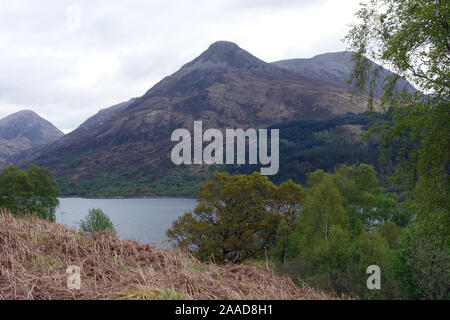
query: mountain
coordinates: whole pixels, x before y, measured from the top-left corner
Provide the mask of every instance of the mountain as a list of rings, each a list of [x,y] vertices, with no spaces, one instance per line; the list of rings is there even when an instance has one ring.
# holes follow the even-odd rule
[[[366,98],[362,96],[353,96],[350,90],[330,79],[329,74],[319,77],[286,66],[286,63],[266,63],[231,42],[220,41],[211,45],[206,51],[173,74],[163,79],[142,96],[105,110],[84,123],[80,128],[39,152],[16,158],[17,162],[23,165],[31,162],[49,167],[58,179],[63,194],[101,196],[172,194],[185,195],[196,193],[196,187],[208,173],[209,168],[204,165],[177,167],[170,161],[170,152],[175,143],[170,141],[170,135],[177,127],[192,130],[194,120],[202,120],[204,131],[208,128],[265,128],[273,124],[296,120],[325,119],[348,114],[365,112]]]
[[[64,134],[49,122],[39,116],[34,112],[30,110],[23,110],[8,116],[0,120],[0,161],[7,161],[7,159],[25,150],[41,145],[53,142],[62,137]]]
[[[380,167],[379,158],[379,140],[367,138],[363,140],[364,133],[374,119],[366,114],[348,114],[348,115],[319,120],[300,120],[276,124],[267,129],[279,129],[280,140],[279,149],[279,170],[277,174],[268,177],[273,183],[279,184],[290,179],[303,185],[306,183],[308,173],[313,172],[319,169],[328,172],[333,172],[338,165],[350,165],[362,163],[373,165],[381,179],[387,168],[386,164]],[[238,166],[224,166],[220,170],[233,174],[250,174],[255,171],[260,172],[262,164],[251,165],[247,164]]]
[[[135,99],[135,97],[127,101],[117,104],[107,108],[102,109],[82,123],[79,127],[67,134],[51,143],[31,148],[17,154],[10,156],[9,160],[13,162],[20,162],[20,160],[27,159],[37,158],[44,154],[49,152],[57,148],[66,144],[70,144],[71,139],[79,134],[90,130],[96,127],[100,126],[107,121],[113,118],[119,114],[129,106]]]
[[[350,77],[353,65],[352,58],[353,52],[345,51],[341,52],[327,53],[317,55],[310,59],[291,59],[274,62],[272,64],[282,68],[298,72],[311,79],[320,80],[336,87],[349,88],[347,81]],[[374,96],[378,98],[381,96],[384,83],[384,79],[388,76],[394,76],[394,73],[381,67],[373,62],[369,62],[372,64],[372,68],[382,68],[379,77],[375,81],[373,91]],[[400,78],[396,85],[397,90],[405,89],[409,92],[412,92],[416,90],[410,83]],[[365,93],[369,93],[367,89]]]
[[[88,119],[84,122],[76,129],[68,134],[66,138],[77,135],[81,133],[92,129],[98,126],[100,126],[104,123],[113,118],[119,114],[123,111],[132,103],[137,99],[133,98],[129,100],[112,106],[101,110],[96,114]]]

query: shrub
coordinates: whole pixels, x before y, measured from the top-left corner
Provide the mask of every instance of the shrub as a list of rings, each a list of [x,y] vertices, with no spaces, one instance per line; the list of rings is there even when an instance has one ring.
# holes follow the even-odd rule
[[[106,231],[110,232],[114,234],[116,233],[114,226],[108,215],[104,213],[101,209],[90,209],[88,214],[85,219],[80,221],[80,229],[81,231],[89,234],[93,234],[100,231]]]

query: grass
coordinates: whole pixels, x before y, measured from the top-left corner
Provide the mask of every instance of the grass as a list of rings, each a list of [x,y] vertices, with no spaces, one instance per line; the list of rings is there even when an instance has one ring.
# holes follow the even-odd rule
[[[164,250],[129,240],[123,240],[102,232],[91,235],[83,234],[61,225],[32,217],[18,218],[0,209],[0,299],[137,299],[168,299],[172,300],[187,299],[330,299],[327,295],[305,286],[297,287],[290,278],[277,275],[272,271],[256,265],[226,265],[204,264],[176,249]],[[81,290],[67,290],[67,266],[75,265],[81,267]]]

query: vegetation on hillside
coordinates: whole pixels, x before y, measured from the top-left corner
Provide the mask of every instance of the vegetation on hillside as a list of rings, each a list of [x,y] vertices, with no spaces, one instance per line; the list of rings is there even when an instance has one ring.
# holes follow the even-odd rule
[[[174,222],[167,235],[181,247],[189,251],[202,261],[212,260],[217,263],[242,262],[251,259],[259,261],[269,259],[276,264],[281,272],[286,272],[299,284],[305,283],[339,295],[358,296],[362,298],[400,298],[392,267],[392,255],[398,246],[401,232],[415,217],[409,212],[398,206],[395,198],[385,196],[379,186],[373,166],[361,164],[350,166],[341,165],[333,174],[318,170],[308,175],[305,192],[301,187],[290,180],[277,186],[259,174],[231,176],[225,173],[218,173],[200,189],[198,199],[199,203],[193,213],[187,213]],[[366,268],[371,265],[378,265],[382,270],[382,291],[369,291],[366,286]]]
[[[346,38],[352,50],[356,51],[351,81],[363,92],[373,92],[380,69],[366,58],[388,65],[399,74],[385,79],[381,101],[382,114],[354,115],[317,121],[305,120],[281,124],[271,127],[280,129],[280,173],[269,179],[258,174],[259,166],[214,166],[207,175],[195,175],[184,167],[169,172],[165,178],[154,182],[151,172],[143,173],[131,168],[99,178],[82,180],[62,179],[60,183],[65,191],[100,196],[147,194],[194,194],[197,187],[214,171],[218,171],[199,190],[197,207],[174,222],[167,234],[179,247],[193,255],[194,259],[179,251],[161,251],[150,246],[117,239],[104,232],[96,232],[106,226],[91,228],[95,219],[85,221],[88,236],[36,218],[16,219],[8,213],[0,214],[0,262],[0,286],[1,298],[187,298],[191,299],[240,298],[259,299],[319,298],[326,297],[307,288],[312,286],[336,296],[356,296],[366,299],[450,299],[450,143],[449,73],[450,60],[449,1],[372,0],[356,14],[361,21],[353,26]],[[36,211],[41,218],[53,219],[57,188],[44,168],[32,166],[25,171],[10,166],[0,175],[0,205],[8,208],[17,216]],[[63,284],[64,272],[69,263],[82,265],[84,289],[80,291],[68,291]],[[380,290],[369,290],[366,285],[367,266],[380,266],[382,279]],[[400,91],[396,85],[400,75],[415,84],[423,91]],[[365,137],[338,134],[344,126],[367,130]],[[280,277],[259,267],[244,265],[249,262],[276,266],[278,272],[289,275]],[[374,96],[370,95],[368,101],[369,111],[374,111]]]
[[[259,265],[226,265],[204,264],[177,250],[161,250],[149,245],[120,239],[104,232],[88,235],[55,223],[33,217],[17,218],[9,213],[2,211],[0,217],[0,299],[23,299],[36,300],[59,299],[231,299],[329,299],[329,296],[306,286],[298,287],[287,277],[279,276]],[[66,271],[69,266],[79,266],[81,273],[81,288],[72,290],[66,288],[69,275]]]
[[[400,281],[403,293],[410,298],[449,298],[450,242],[450,110],[449,106],[450,88],[449,78],[450,72],[450,3],[446,1],[396,0],[372,0],[357,12],[360,22],[353,26],[346,38],[352,50],[356,51],[354,67],[351,80],[360,89],[373,85],[372,78],[379,70],[369,64],[367,58],[373,59],[391,67],[399,75],[388,79],[381,102],[387,117],[371,127],[371,133],[377,134],[381,141],[381,149],[383,157],[393,162],[397,169],[395,173],[396,180],[403,190],[409,190],[406,203],[417,218],[402,235],[400,249],[395,252],[396,258],[395,272]],[[400,75],[415,84],[422,90],[413,93],[393,90]],[[371,109],[373,100],[369,99],[368,104]]]
[[[304,184],[308,173],[320,169],[331,172],[338,166],[342,164],[350,165],[357,163],[373,164],[381,173],[387,170],[378,166],[379,150],[379,143],[375,140],[363,140],[363,132],[357,135],[351,136],[349,132],[338,133],[338,129],[344,126],[355,126],[364,131],[368,129],[370,125],[379,115],[371,118],[366,114],[347,114],[349,115],[320,120],[305,120],[282,123],[269,127],[269,129],[280,129],[280,148],[279,152],[280,164],[280,169],[277,174],[269,177],[272,182],[279,184],[290,179],[297,183]],[[231,174],[249,174],[260,169],[261,165],[243,165],[237,166],[227,165],[218,167],[218,170],[225,171]]]
[[[272,252],[281,270],[289,274],[300,283],[306,283],[337,294],[346,294],[366,298],[399,298],[396,281],[392,275],[391,256],[396,249],[401,231],[412,218],[397,207],[395,199],[384,196],[379,188],[373,167],[363,164],[357,166],[340,166],[333,174],[318,170],[309,174],[305,190],[306,198],[294,231],[290,234],[288,241],[286,259],[281,259],[278,246]],[[378,265],[381,269],[381,290],[369,290],[366,286],[366,268],[371,265]]]
[[[123,169],[105,174],[101,176],[89,177],[83,177],[75,180],[72,176],[61,177],[56,179],[62,196],[102,197],[117,197],[156,196],[196,196],[199,186],[205,182],[211,175],[199,175],[192,172],[187,167],[180,167],[169,170],[162,179],[155,179],[151,171],[140,170],[136,168],[131,168]]]
[[[327,171],[332,171],[340,164],[366,163],[375,165],[378,170],[385,172],[387,168],[378,166],[379,144],[376,140],[362,141],[362,134],[350,136],[348,132],[339,133],[337,129],[345,125],[359,127],[363,130],[367,129],[372,121],[367,114],[349,114],[345,116],[334,117],[324,120],[304,120],[277,124],[267,129],[280,129],[280,170],[278,174],[270,177],[271,181],[278,184],[290,179],[297,183],[305,183],[307,173],[320,169]],[[184,166],[169,169],[163,178],[155,178],[155,174],[150,170],[146,171],[131,167],[122,169],[99,176],[74,178],[70,176],[57,178],[59,187],[63,196],[107,197],[129,197],[146,195],[163,196],[196,196],[201,185],[211,178],[213,173],[217,171],[226,172],[233,174],[249,174],[260,169],[260,165],[212,165],[209,171],[197,173]],[[75,161],[72,157],[66,161],[77,163],[81,158]]]

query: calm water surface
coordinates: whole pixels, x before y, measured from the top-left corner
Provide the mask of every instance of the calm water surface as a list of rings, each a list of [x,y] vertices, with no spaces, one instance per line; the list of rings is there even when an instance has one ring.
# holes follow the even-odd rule
[[[149,242],[153,242],[160,246],[167,246],[166,230],[172,226],[172,222],[186,212],[193,210],[197,203],[196,199],[178,198],[158,198],[136,199],[94,199],[72,198],[60,198],[60,206],[56,213],[56,221],[78,229],[78,224],[80,220],[85,218],[91,208],[100,208],[110,217],[118,232],[120,237],[124,239],[133,239],[144,243]]]

